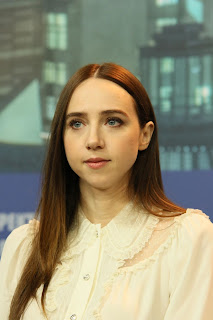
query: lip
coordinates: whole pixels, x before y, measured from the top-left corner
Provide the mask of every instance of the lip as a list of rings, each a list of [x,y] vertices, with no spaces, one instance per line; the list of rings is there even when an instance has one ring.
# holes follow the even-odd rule
[[[91,158],[85,161],[87,163],[94,163],[106,161],[111,161],[106,159],[100,158],[96,157],[98,158]]]
[[[94,162],[88,161],[86,162],[87,166],[93,169],[98,169],[103,167],[111,160],[103,160],[101,161],[96,162],[92,161]]]

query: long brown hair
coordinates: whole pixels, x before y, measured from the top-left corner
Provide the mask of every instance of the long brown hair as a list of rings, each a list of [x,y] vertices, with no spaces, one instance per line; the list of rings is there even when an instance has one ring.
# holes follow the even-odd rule
[[[45,312],[44,303],[47,290],[55,268],[60,259],[61,254],[66,247],[66,242],[69,231],[77,221],[77,210],[80,198],[79,182],[79,178],[70,167],[66,159],[63,141],[63,134],[66,111],[68,104],[73,93],[80,83],[89,78],[94,77],[108,80],[113,82],[124,88],[134,99],[136,110],[141,128],[149,121],[153,121],[155,128],[149,145],[147,149],[139,152],[135,164],[133,165],[132,172],[129,182],[128,189],[129,196],[134,199],[135,203],[142,204],[150,213],[160,217],[165,216],[172,212],[172,216],[179,215],[185,212],[185,209],[175,204],[167,198],[164,192],[160,168],[158,138],[158,132],[156,120],[151,102],[144,88],[138,79],[127,70],[120,66],[113,63],[105,63],[101,65],[97,64],[90,64],[83,67],[76,72],[70,79],[61,93],[51,127],[49,145],[43,171],[43,177],[40,202],[36,214],[36,218],[40,217],[39,229],[35,236],[29,257],[24,268],[19,282],[13,297],[10,310],[9,320],[19,320],[23,314],[26,307],[30,300],[36,297],[36,293],[38,288],[43,284],[43,289],[41,301],[44,313]],[[165,213],[158,215],[160,210]]]

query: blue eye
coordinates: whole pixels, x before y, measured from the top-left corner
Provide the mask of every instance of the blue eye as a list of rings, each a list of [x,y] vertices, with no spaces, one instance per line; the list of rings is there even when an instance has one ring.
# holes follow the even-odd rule
[[[69,124],[71,128],[75,129],[79,129],[81,126],[82,122],[77,120],[72,120]]]
[[[118,127],[123,124],[123,122],[120,118],[116,118],[115,117],[111,118],[108,118],[107,121],[108,124],[113,127]]]

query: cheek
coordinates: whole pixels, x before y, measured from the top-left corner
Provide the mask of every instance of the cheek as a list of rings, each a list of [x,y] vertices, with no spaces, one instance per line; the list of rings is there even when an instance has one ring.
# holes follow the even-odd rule
[[[137,157],[138,151],[138,140],[135,135],[131,135],[133,136],[125,136],[121,139],[118,142],[115,146],[115,150],[117,153],[118,157],[126,163],[126,164],[129,163],[130,165],[134,163]]]
[[[119,148],[125,152],[129,152],[127,151],[130,150],[134,152],[136,150],[137,152],[138,148],[138,139],[136,134],[134,133],[130,134],[121,136],[120,143],[118,139],[117,143]]]

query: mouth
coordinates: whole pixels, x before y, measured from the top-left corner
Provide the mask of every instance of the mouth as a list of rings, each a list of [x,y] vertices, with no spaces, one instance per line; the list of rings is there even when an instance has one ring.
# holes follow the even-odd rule
[[[91,160],[89,161],[84,162],[91,168],[94,169],[98,169],[104,167],[110,160],[93,161],[92,161]]]

